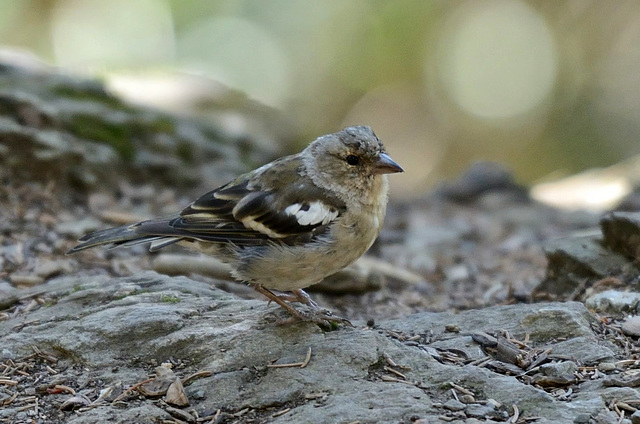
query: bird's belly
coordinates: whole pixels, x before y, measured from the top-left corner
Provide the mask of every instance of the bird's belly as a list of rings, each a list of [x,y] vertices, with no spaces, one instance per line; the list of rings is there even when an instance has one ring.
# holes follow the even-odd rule
[[[262,249],[258,254],[246,256],[234,274],[235,278],[252,283],[261,285],[266,288],[283,291],[289,291],[304,288],[317,283],[326,277],[342,269],[357,260],[371,245],[379,233],[379,228],[368,223],[361,228],[343,227],[334,230],[340,234],[335,234],[340,242],[334,242],[320,241],[302,246],[269,246]]]

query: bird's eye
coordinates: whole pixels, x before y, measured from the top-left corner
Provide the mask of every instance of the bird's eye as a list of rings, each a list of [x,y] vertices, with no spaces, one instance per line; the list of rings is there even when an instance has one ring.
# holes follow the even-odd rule
[[[360,162],[360,160],[358,156],[352,155],[348,155],[346,158],[347,163],[350,165],[354,166],[359,164]]]

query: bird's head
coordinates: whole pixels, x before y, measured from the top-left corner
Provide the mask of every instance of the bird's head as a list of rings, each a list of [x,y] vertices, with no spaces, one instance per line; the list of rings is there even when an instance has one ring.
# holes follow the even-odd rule
[[[310,176],[320,185],[335,192],[353,195],[359,192],[367,193],[379,181],[383,181],[383,174],[403,172],[402,167],[392,160],[386,152],[382,143],[369,126],[352,126],[335,133],[320,137],[309,145],[304,153],[308,172],[315,174]]]

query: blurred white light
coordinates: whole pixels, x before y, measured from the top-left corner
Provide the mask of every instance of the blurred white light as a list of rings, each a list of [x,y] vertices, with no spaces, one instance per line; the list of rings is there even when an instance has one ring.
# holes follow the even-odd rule
[[[585,210],[600,213],[615,207],[620,201],[632,191],[633,186],[627,178],[602,170],[594,169],[556,181],[538,184],[532,187],[530,194],[533,199],[554,207],[571,210]]]
[[[289,62],[283,48],[273,34],[254,22],[236,17],[217,17],[205,20],[180,37],[178,52],[180,65],[192,72],[204,73],[231,87],[245,92],[252,98],[272,106],[281,106],[288,95],[290,77],[289,72]]]
[[[526,112],[541,104],[554,88],[557,74],[557,55],[554,37],[542,16],[524,2],[512,0],[506,1],[480,1],[472,0],[462,5],[444,24],[444,32],[438,46],[438,73],[448,94],[458,106],[469,113],[483,118],[496,119],[513,117]]]
[[[112,0],[108,1],[96,0],[63,0],[54,3],[52,15],[52,30],[55,59],[58,65],[69,67],[83,66],[87,67],[153,65],[172,60],[174,53],[174,40],[172,16],[166,1],[160,0]]]

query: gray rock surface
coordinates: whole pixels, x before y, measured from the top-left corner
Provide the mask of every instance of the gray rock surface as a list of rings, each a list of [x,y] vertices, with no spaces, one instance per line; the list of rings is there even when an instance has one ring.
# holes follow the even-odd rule
[[[241,171],[249,169],[256,163],[276,154],[253,140],[235,138],[223,133],[218,127],[154,110],[131,105],[109,94],[101,82],[65,75],[45,67],[30,68],[0,62],[0,158],[3,164],[0,174],[29,181],[56,181],[59,185],[86,190],[117,188],[120,179],[124,177],[131,182],[153,182],[158,185],[169,184],[175,187],[192,187],[203,181],[223,183]]]
[[[640,393],[634,388],[604,387],[601,383],[604,373],[589,378],[585,366],[622,356],[622,349],[597,331],[597,319],[579,303],[555,303],[501,306],[455,313],[419,313],[401,319],[381,321],[371,328],[358,321],[354,327],[325,332],[311,323],[277,324],[276,317],[284,317],[279,309],[260,300],[242,300],[201,282],[149,272],[133,277],[113,279],[87,276],[60,277],[37,288],[43,305],[0,322],[2,347],[14,355],[13,364],[34,361],[26,375],[4,373],[18,384],[2,388],[3,393],[24,398],[27,392],[38,398],[38,419],[45,415],[48,423],[147,422],[204,417],[215,422],[270,422],[277,423],[360,422],[364,423],[409,422],[419,419],[442,423],[441,419],[482,417],[502,421],[512,415],[516,404],[521,417],[539,416],[538,423],[572,423],[577,417],[594,416],[606,410],[607,400],[621,396],[640,398]],[[515,376],[484,365],[479,360],[464,359],[464,349],[472,353],[480,347],[469,336],[481,332],[507,334],[514,339],[529,340],[521,354],[556,364],[545,366],[546,373],[581,375],[570,386],[575,394],[560,400],[557,389],[531,385],[532,377],[545,374],[534,364],[527,365]],[[169,407],[162,398],[127,394],[123,390],[148,379],[160,363],[168,363],[179,378],[206,371],[184,384],[189,407]],[[28,423],[30,409],[14,401],[3,407],[0,422]],[[59,387],[69,387],[88,400],[89,404],[70,412],[59,407],[74,396]],[[300,366],[310,348],[311,356],[305,368]],[[456,389],[465,403],[451,396]],[[489,360],[492,349],[485,346]],[[549,351],[557,356],[545,359]]]
[[[636,260],[640,259],[640,213],[636,212],[612,212],[605,216],[601,221],[601,226],[603,234],[603,243],[610,249]]]
[[[638,307],[640,303],[640,293],[636,292],[626,292],[614,290],[607,290],[588,297],[585,302],[585,305],[590,309],[598,312],[618,314],[623,313],[634,313],[638,311]]]
[[[533,297],[537,299],[563,299],[584,300],[589,299],[588,306],[599,311],[610,313],[631,312],[635,310],[637,305],[637,296],[640,286],[638,278],[640,271],[637,260],[640,256],[640,212],[611,212],[600,219],[600,229],[592,231],[587,234],[575,235],[547,241],[544,247],[548,262],[545,279],[533,290]],[[612,288],[626,287],[627,291],[617,294],[609,290],[606,295],[597,292]],[[630,291],[635,293],[624,293]]]

